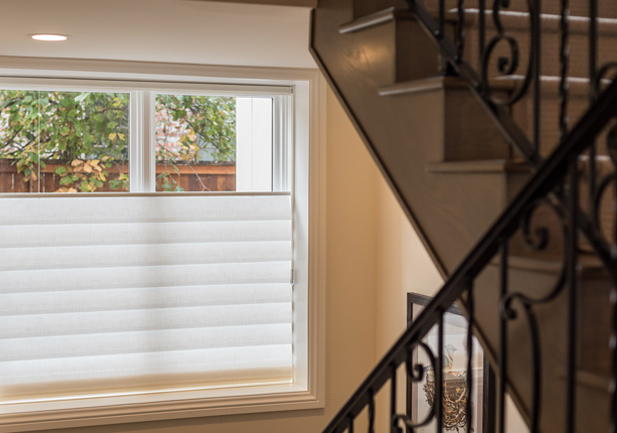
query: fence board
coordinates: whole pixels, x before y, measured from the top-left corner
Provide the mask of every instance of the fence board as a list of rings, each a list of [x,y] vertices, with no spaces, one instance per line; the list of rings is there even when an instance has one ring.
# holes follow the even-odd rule
[[[235,191],[235,175],[236,169],[235,165],[208,165],[204,164],[189,166],[183,165],[178,167],[179,174],[169,165],[157,164],[156,169],[157,174],[169,172],[174,180],[186,191]],[[55,173],[55,169],[68,164],[47,162],[45,168],[40,170],[40,177],[34,182],[24,180],[24,173],[18,173],[17,167],[8,160],[0,160],[0,192],[7,193],[32,192],[54,192],[60,188],[60,176]],[[109,174],[105,186],[96,190],[100,192],[119,192],[124,190],[110,188],[109,182],[128,172],[128,164],[118,164],[106,169]]]

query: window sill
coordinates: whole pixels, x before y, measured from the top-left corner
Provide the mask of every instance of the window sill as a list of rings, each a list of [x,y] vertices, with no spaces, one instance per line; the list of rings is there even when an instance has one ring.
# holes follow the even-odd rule
[[[273,385],[275,386],[251,387],[240,389],[195,390],[124,396],[88,398],[48,402],[37,402],[7,405],[1,406],[0,425],[0,432],[21,432],[38,430],[136,422],[223,415],[254,413],[323,408],[325,403],[308,391],[296,385]]]

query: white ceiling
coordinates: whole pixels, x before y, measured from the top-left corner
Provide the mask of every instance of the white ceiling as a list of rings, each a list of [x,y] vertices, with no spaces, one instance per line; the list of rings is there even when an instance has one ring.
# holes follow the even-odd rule
[[[123,60],[226,65],[314,68],[314,63],[308,51],[309,18],[310,8],[181,0],[0,0],[0,56],[12,56]],[[42,32],[69,34],[73,38],[61,43],[49,43],[34,41],[27,35]]]

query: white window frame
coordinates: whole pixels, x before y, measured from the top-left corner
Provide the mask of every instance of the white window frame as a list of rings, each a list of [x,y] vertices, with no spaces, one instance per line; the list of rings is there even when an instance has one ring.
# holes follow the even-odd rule
[[[201,390],[181,392],[165,392],[136,396],[132,395],[76,400],[30,403],[0,410],[0,432],[30,431],[51,428],[62,428],[221,415],[321,408],[325,407],[325,149],[325,85],[317,70],[283,69],[154,64],[132,62],[59,60],[55,59],[24,59],[14,58],[5,60],[0,71],[0,85],[16,88],[47,87],[70,90],[79,89],[113,91],[126,91],[127,84],[144,91],[145,100],[131,97],[132,104],[148,104],[153,107],[153,93],[177,92],[185,89],[191,94],[200,87],[211,96],[214,88],[224,94],[238,94],[239,83],[247,94],[263,94],[276,88],[287,87],[292,89],[293,96],[288,103],[276,104],[273,117],[279,119],[280,130],[273,134],[287,134],[293,145],[289,148],[273,148],[273,188],[276,192],[287,185],[291,185],[294,219],[293,241],[294,245],[294,384],[236,389]],[[142,166],[145,182],[134,186],[142,191],[154,187],[154,172],[148,173],[148,167]],[[131,143],[150,141],[141,131],[153,131],[155,126],[146,124],[134,131]],[[293,164],[293,177],[288,178],[289,170],[281,170],[288,160]],[[137,159],[131,154],[131,161],[147,161],[155,155]]]

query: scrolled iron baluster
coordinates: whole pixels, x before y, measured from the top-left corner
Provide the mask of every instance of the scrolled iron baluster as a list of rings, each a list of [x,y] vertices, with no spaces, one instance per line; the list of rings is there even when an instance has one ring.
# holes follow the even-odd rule
[[[612,311],[611,329],[610,342],[609,346],[611,351],[611,375],[609,384],[611,417],[610,422],[610,433],[617,433],[617,281],[613,273],[613,278],[610,296]],[[615,208],[613,212],[613,223],[615,227],[613,241],[613,247],[611,250],[611,257],[614,267],[617,267],[617,185],[614,189],[613,200],[614,198]],[[617,166],[617,148],[615,152],[610,152],[613,164]],[[617,147],[617,140],[613,139],[614,144],[616,149]]]
[[[569,0],[561,0],[562,11],[560,25],[561,38],[560,39],[560,53],[559,57],[560,65],[560,75],[559,96],[560,100],[559,109],[559,124],[560,142],[566,136],[568,129],[568,118],[567,114],[568,94],[568,83],[567,79],[568,75],[569,51],[569,21]]]
[[[606,238],[600,218],[600,210],[603,199],[610,185],[613,184],[617,190],[617,168],[610,173],[601,178],[597,186],[593,200],[593,205],[591,211],[591,218],[593,223],[596,227],[598,233],[603,236],[608,243],[611,243],[611,240]],[[614,167],[617,167],[617,124],[614,124],[608,132],[606,142],[608,154]],[[614,221],[615,228],[614,229],[617,233],[617,221]],[[617,240],[612,244],[614,249],[617,245]]]
[[[609,78],[609,74],[613,69],[617,76],[617,62],[607,62],[598,70],[594,81],[591,83],[592,87],[591,91],[594,98],[597,99],[600,94],[602,90],[602,85],[605,80],[609,80],[612,81],[613,79]]]
[[[437,361],[431,349],[426,343],[421,342],[408,347],[407,359],[405,363],[406,372],[409,380],[415,383],[420,383],[425,378],[425,372],[432,368],[435,377],[437,365]],[[434,404],[430,408],[428,413],[422,421],[414,422],[409,416],[401,414],[392,414],[392,426],[398,428],[399,422],[403,422],[408,432],[412,432],[417,428],[427,425],[434,419],[436,411],[435,408],[436,404],[434,398]],[[413,354],[416,348],[421,349],[425,352],[429,359],[430,366],[425,366],[419,363],[413,364]]]
[[[546,249],[550,241],[549,230],[545,227],[537,227],[532,231],[533,216],[538,209],[543,206],[553,211],[561,223],[562,234],[564,241],[568,236],[566,220],[567,212],[558,204],[546,198],[541,198],[529,205],[521,220],[521,230],[525,244],[533,251],[540,251]],[[533,300],[528,298],[532,304],[540,304],[549,302],[558,296],[565,286],[568,265],[572,251],[564,247],[564,253],[562,259],[562,264],[558,279],[555,284],[544,297]]]
[[[468,315],[467,344],[467,350],[468,354],[466,380],[467,384],[466,397],[467,398],[465,410],[466,429],[466,433],[472,433],[473,414],[472,410],[473,384],[473,324],[475,319],[473,289],[473,285],[470,284],[467,294],[467,311]]]
[[[613,201],[613,239],[606,239],[611,245],[611,259],[614,263],[613,267],[617,267],[617,123],[610,128],[607,137],[607,151],[615,170],[603,177],[598,184],[593,200],[592,215],[592,220],[601,235],[605,236],[605,231],[602,229],[599,214],[602,201],[610,185],[614,185]],[[613,277],[610,298],[612,308],[611,331],[609,345],[611,352],[611,375],[609,385],[611,415],[610,424],[610,433],[617,433],[617,282],[614,278],[614,274],[610,273]],[[609,69],[617,67],[617,63],[606,65],[599,73],[600,77],[605,76]],[[599,93],[599,80],[595,90]]]
[[[368,419],[369,423],[368,428],[368,433],[375,433],[375,406],[374,391],[369,389],[368,415]]]
[[[501,338],[505,338],[504,333],[508,322],[517,318],[517,311],[513,308],[514,303],[520,303],[528,326],[531,344],[532,388],[532,402],[530,432],[534,433],[538,432],[541,409],[541,391],[542,387],[541,366],[541,358],[538,321],[534,312],[534,307],[551,302],[563,291],[567,278],[567,273],[573,251],[565,245],[562,264],[558,279],[554,286],[543,296],[539,298],[532,298],[520,292],[508,293],[507,288],[507,266],[508,252],[507,244],[502,241],[502,266],[501,275],[502,293],[499,304],[502,325]],[[542,198],[532,203],[527,209],[521,220],[521,229],[525,243],[533,250],[543,250],[550,244],[549,231],[544,227],[538,227],[532,230],[533,216],[540,207],[546,206],[556,214],[560,222],[564,239],[568,239],[567,211],[552,201]],[[506,349],[505,342],[502,342],[501,351],[502,363],[506,360]],[[503,426],[503,419],[500,419],[500,433]],[[499,408],[502,418],[503,416],[503,408]],[[502,396],[506,389],[501,388]],[[505,378],[506,371],[501,372]]]
[[[519,45],[516,39],[507,33],[501,19],[501,14],[502,8],[508,8],[510,4],[509,0],[496,0],[493,5],[492,18],[497,31],[497,35],[490,39],[484,51],[481,70],[481,81],[484,89],[487,89],[487,96],[492,104],[509,106],[517,102],[526,94],[528,89],[534,78],[540,39],[539,28],[539,14],[538,9],[533,0],[527,0],[527,4],[530,17],[530,26],[531,38],[529,54],[529,60],[523,83],[513,93],[509,98],[503,99],[499,99],[492,96],[489,74],[489,69],[493,53],[497,46],[505,42],[509,48],[510,53],[509,57],[499,57],[497,65],[500,76],[511,76],[519,69]]]
[[[507,319],[500,315],[500,321],[499,358],[500,391],[499,406],[498,433],[505,433],[505,406],[507,382],[508,337],[507,328]],[[507,238],[500,241],[501,256],[500,271],[500,299],[505,298],[508,293],[508,268],[509,247]]]
[[[459,63],[463,60],[465,41],[465,9],[464,0],[458,0],[457,9],[457,53],[455,61]]]
[[[578,215],[579,187],[577,158],[573,158],[571,164],[570,172],[568,202],[569,208],[568,241],[565,248],[569,251],[567,268],[569,285],[567,313],[568,321],[567,363],[567,377],[566,384],[567,388],[566,411],[566,433],[574,433],[576,409],[576,356],[578,344],[578,318],[577,313],[578,291],[577,273],[578,247],[578,238],[577,234],[578,226]]]
[[[541,367],[541,357],[539,337],[539,329],[538,322],[532,307],[539,302],[529,298],[522,294],[518,293],[514,293],[508,295],[500,301],[500,310],[502,317],[508,320],[513,320],[517,318],[517,313],[512,305],[516,300],[522,305],[529,328],[529,335],[531,343],[532,385],[532,395],[530,429],[530,433],[538,433],[539,429],[539,422],[541,410],[541,390],[542,386]]]
[[[394,422],[397,410],[397,367],[394,363],[390,366],[391,370],[391,375],[390,379],[391,385],[390,392],[391,390],[391,398],[390,402],[391,408],[390,416],[392,420],[391,433],[402,433],[402,430],[397,426],[395,422]]]
[[[596,93],[594,87],[596,81],[597,69],[597,27],[598,5],[597,0],[589,0],[589,30],[588,45],[589,55],[588,59],[589,63],[589,76],[590,84],[588,89],[590,106],[595,103],[596,97]],[[589,154],[589,170],[588,195],[589,201],[588,206],[589,210],[593,208],[593,202],[595,195],[597,179],[596,178],[596,166],[597,144],[595,138],[590,145]]]
[[[442,431],[444,410],[443,409],[443,397],[444,393],[443,378],[444,343],[444,317],[445,311],[441,310],[439,311],[438,332],[438,350],[437,365],[434,371],[435,379],[435,389],[434,406],[436,406],[436,432],[441,433]]]
[[[478,0],[479,15],[478,30],[478,51],[479,55],[478,62],[478,70],[481,70],[482,66],[482,60],[484,56],[485,45],[486,41],[486,19],[485,15],[486,5],[486,0]]]
[[[610,349],[612,353],[611,366],[611,375],[609,385],[611,417],[610,422],[610,433],[617,433],[617,281],[613,281],[611,291],[612,317],[610,343]],[[617,264],[617,257],[614,256],[613,259]],[[615,241],[617,244],[617,234]]]

